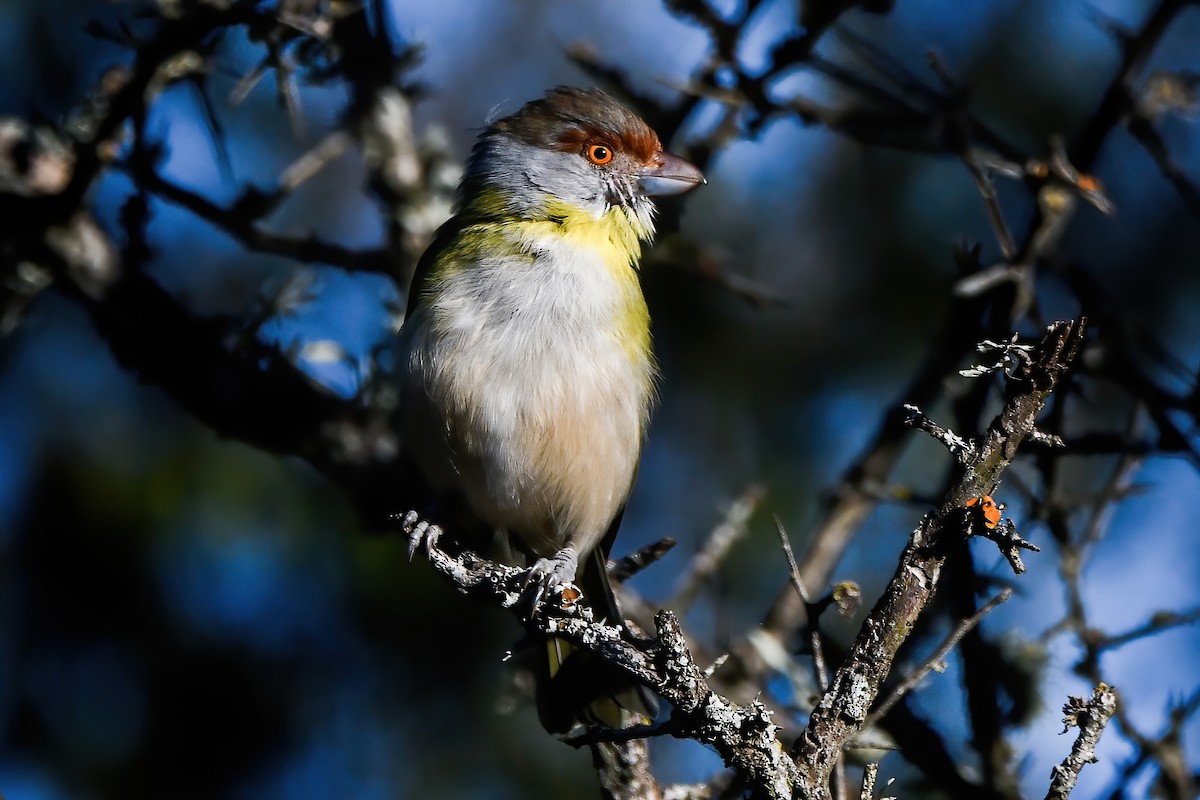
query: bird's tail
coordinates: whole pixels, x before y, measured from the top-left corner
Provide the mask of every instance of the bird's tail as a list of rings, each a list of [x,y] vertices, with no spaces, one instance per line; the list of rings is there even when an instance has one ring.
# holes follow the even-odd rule
[[[547,641],[547,673],[538,680],[537,702],[539,717],[544,727],[554,733],[566,732],[577,722],[619,729],[652,722],[657,713],[657,700],[649,690],[633,681],[629,676],[596,656],[576,649],[564,640],[552,638]],[[602,548],[596,548],[582,566],[578,582],[597,619],[605,618],[609,624],[624,625],[607,572]]]

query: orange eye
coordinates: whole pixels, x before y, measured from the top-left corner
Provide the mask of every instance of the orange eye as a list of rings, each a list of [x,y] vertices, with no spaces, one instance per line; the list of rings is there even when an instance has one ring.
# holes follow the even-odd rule
[[[590,144],[585,151],[587,157],[593,164],[600,165],[604,165],[610,162],[613,158],[613,152],[611,148],[602,144]]]

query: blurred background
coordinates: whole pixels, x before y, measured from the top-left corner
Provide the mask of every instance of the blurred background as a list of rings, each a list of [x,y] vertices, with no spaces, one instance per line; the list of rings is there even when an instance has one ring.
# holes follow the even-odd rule
[[[460,599],[395,539],[366,531],[340,492],[306,464],[220,438],[156,388],[123,371],[76,303],[52,290],[38,295],[21,327],[0,341],[0,791],[10,800],[109,798],[548,798],[592,792],[589,756],[546,737],[503,659],[519,633],[510,618]],[[707,186],[667,208],[666,248],[693,248],[722,280],[666,264],[643,272],[662,372],[661,398],[616,553],[673,535],[679,547],[632,582],[651,601],[666,602],[695,551],[749,485],[766,492],[741,539],[687,618],[692,632],[720,646],[758,622],[787,577],[771,515],[787,528],[799,553],[841,478],[898,403],[954,305],[955,246],[979,241],[984,265],[1001,259],[979,192],[960,161],[866,145],[783,115],[712,153]],[[391,2],[381,23],[395,39],[424,48],[410,76],[427,94],[412,107],[417,135],[444,154],[449,184],[482,124],[559,84],[595,84],[566,51],[582,44],[652,98],[673,103],[713,47],[703,29],[654,2]],[[972,110],[1023,154],[1045,156],[1051,135],[1073,136],[1094,111],[1122,58],[1111,23],[1137,29],[1156,4],[1137,0],[900,0],[889,14],[846,13],[838,26],[876,46],[930,87],[938,84],[925,55],[933,49],[968,93]],[[304,299],[260,329],[335,393],[354,396],[395,326],[404,288],[388,277],[257,254],[181,207],[149,198],[150,274],[197,313],[249,314],[263,296],[303,276]],[[1110,218],[1084,205],[1063,235],[1055,259],[1081,268],[1139,336],[1162,347],[1148,371],[1172,391],[1191,392],[1200,352],[1200,223],[1129,132],[1114,129],[1093,167],[1117,209]],[[262,57],[262,45],[233,31],[213,50],[205,85],[227,152],[214,145],[214,123],[193,84],[172,85],[152,107],[145,130],[164,145],[163,176],[223,204],[247,186],[272,187],[281,171],[338,127],[351,96],[337,81],[298,87],[300,126],[289,120],[268,77],[235,104],[230,96]],[[1157,610],[1200,606],[1200,548],[1195,547],[1200,484],[1195,457],[1149,454],[1088,555],[1082,585],[1091,623],[1110,633],[1136,627]],[[1037,680],[1011,729],[1022,790],[1037,796],[1071,742],[1059,736],[1061,703],[1091,686],[1071,671],[1080,652],[1071,637],[1040,637],[1064,612],[1054,541],[1008,487],[1001,492],[1019,529],[1047,552],[1029,557],[1015,597],[983,623],[985,634],[1025,660]],[[138,24],[138,5],[6,0],[0,4],[0,115],[59,123],[127,51],[87,29]],[[941,448],[913,433],[889,497],[872,512],[832,577],[857,581],[870,607],[950,466]],[[1107,652],[1101,668],[1147,736],[1167,731],[1170,711],[1200,689],[1200,630],[1185,624]],[[270,227],[362,248],[379,244],[388,225],[354,146],[316,174],[270,218]],[[977,770],[955,658],[909,704],[943,735],[965,775]],[[745,72],[765,71],[770,47],[800,27],[793,2],[764,2],[737,53]],[[1178,14],[1147,70],[1200,70],[1200,7]],[[651,751],[663,780],[705,781],[720,762],[695,744],[655,740]],[[1110,729],[1076,796],[1098,797],[1117,786],[1134,746]],[[1171,116],[1158,125],[1177,165],[1200,182],[1200,141],[1193,118]],[[91,207],[114,237],[133,184],[114,169],[93,189]],[[1100,388],[1080,400],[1089,428],[1121,427],[1129,417],[1129,398]],[[816,71],[797,69],[771,89],[836,105],[840,89]],[[1074,295],[1051,277],[1038,287],[1038,312],[1045,321],[1079,312]],[[881,769],[904,798],[936,796],[899,755],[887,756]],[[687,117],[671,146],[684,154],[717,120],[713,102]],[[861,67],[861,55],[835,27],[816,50],[832,63]],[[1112,460],[1097,455],[1072,462],[1078,493],[1104,482]],[[1018,184],[1000,182],[1000,201],[1020,231],[1033,209]],[[972,543],[976,569],[1000,582],[1012,577],[994,545]],[[826,620],[833,640],[849,642],[863,613]],[[1183,725],[1184,753],[1200,764],[1200,724]],[[1151,769],[1128,778],[1128,797],[1150,794]],[[731,0],[713,4],[732,18],[744,8]],[[1193,451],[1200,438],[1183,420]]]

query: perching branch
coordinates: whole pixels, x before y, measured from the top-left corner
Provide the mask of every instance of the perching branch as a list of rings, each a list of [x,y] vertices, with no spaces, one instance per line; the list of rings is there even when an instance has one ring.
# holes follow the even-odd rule
[[[540,636],[554,636],[601,657],[670,702],[674,711],[660,731],[681,738],[689,738],[711,746],[742,779],[774,798],[791,797],[799,783],[798,768],[777,738],[778,726],[771,721],[770,712],[758,700],[741,707],[712,691],[702,667],[694,661],[675,614],[664,610],[655,614],[656,638],[636,639],[622,627],[593,621],[591,610],[580,602],[541,603],[527,620],[517,615],[528,631]],[[517,611],[528,573],[523,569],[489,561],[467,551],[453,556],[431,543],[414,511],[404,519],[405,533],[425,538],[423,550],[433,568],[463,593],[499,607]]]

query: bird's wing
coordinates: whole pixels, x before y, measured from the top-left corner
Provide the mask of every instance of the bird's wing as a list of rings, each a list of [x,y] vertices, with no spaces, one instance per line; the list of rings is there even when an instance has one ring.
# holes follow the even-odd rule
[[[430,245],[419,260],[409,287],[406,311],[406,319],[414,313],[426,289],[430,276],[443,258],[447,257],[453,242],[470,222],[464,214],[456,214],[438,228]]]

